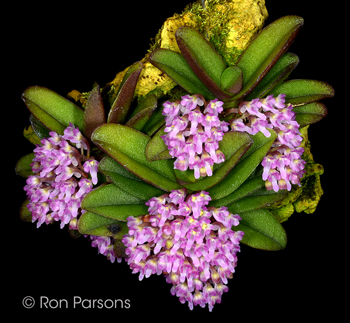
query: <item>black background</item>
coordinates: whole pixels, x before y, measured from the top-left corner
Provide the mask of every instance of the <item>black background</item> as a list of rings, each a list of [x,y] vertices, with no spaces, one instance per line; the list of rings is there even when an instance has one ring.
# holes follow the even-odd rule
[[[153,276],[140,282],[137,275],[133,275],[126,264],[112,264],[83,238],[74,241],[65,230],[56,225],[42,225],[38,230],[35,224],[21,222],[17,211],[26,197],[23,188],[26,180],[14,174],[15,163],[23,155],[32,151],[33,146],[20,135],[29,124],[29,113],[21,99],[21,93],[27,86],[38,85],[47,87],[63,95],[72,90],[89,91],[95,80],[102,86],[113,79],[115,74],[143,57],[149,47],[150,39],[155,36],[165,19],[182,10],[189,1],[144,1],[140,2],[102,1],[84,5],[40,4],[23,4],[13,9],[3,37],[5,54],[10,54],[2,62],[5,73],[3,77],[2,98],[8,100],[1,109],[6,113],[2,123],[3,154],[2,167],[6,184],[2,199],[4,267],[3,284],[10,283],[5,291],[8,308],[13,308],[13,316],[23,312],[28,317],[66,315],[76,318],[99,314],[103,320],[109,315],[115,319],[139,317],[161,320],[178,317],[200,318],[209,311],[196,306],[192,312],[169,293],[171,286],[160,276]],[[336,5],[341,1],[333,1],[332,5],[317,1],[278,1],[266,0],[269,18],[266,24],[288,14],[298,15],[304,18],[305,24],[289,51],[299,55],[300,63],[290,77],[321,80],[330,83],[336,90],[336,98],[324,100],[329,112],[326,118],[310,127],[310,138],[315,161],[323,165],[326,173],[320,178],[325,192],[315,214],[296,213],[283,225],[288,235],[288,244],[284,251],[272,252],[256,250],[243,245],[234,277],[228,284],[229,292],[223,295],[221,304],[215,306],[209,318],[245,319],[251,321],[256,319],[283,320],[290,317],[320,318],[327,314],[336,315],[342,307],[338,295],[348,281],[338,281],[340,270],[345,264],[345,254],[341,257],[338,252],[342,246],[339,232],[347,212],[335,209],[342,203],[339,196],[340,186],[347,179],[339,173],[346,167],[344,152],[335,145],[346,148],[346,142],[339,132],[338,122],[345,122],[347,106],[339,100],[341,95],[339,75],[344,75],[349,67],[341,65],[339,54],[345,51],[341,12],[348,9]],[[130,299],[131,308],[125,309],[72,309],[74,295],[86,299]],[[50,299],[67,299],[70,309],[40,309],[38,304],[40,296],[46,296]],[[23,309],[22,300],[27,295],[34,297],[37,303],[33,309]]]

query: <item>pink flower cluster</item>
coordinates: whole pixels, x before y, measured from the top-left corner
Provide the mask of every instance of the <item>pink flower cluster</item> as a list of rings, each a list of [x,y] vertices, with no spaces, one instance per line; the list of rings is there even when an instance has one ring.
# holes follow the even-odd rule
[[[96,247],[98,249],[98,253],[103,255],[107,257],[113,264],[116,258],[118,263],[122,262],[122,258],[117,258],[114,251],[113,241],[114,239],[110,237],[102,236],[97,236],[87,235],[84,237],[90,237],[88,238],[92,241],[91,244],[92,247]]]
[[[181,303],[187,302],[191,310],[195,304],[204,307],[207,303],[210,311],[211,311],[215,303],[220,303],[222,294],[228,291],[227,282],[233,275],[237,261],[236,253],[240,251],[239,243],[244,233],[240,231],[234,232],[231,228],[239,224],[240,217],[229,212],[226,207],[206,207],[211,199],[208,193],[204,191],[187,195],[187,191],[183,188],[161,196],[150,199],[146,204],[149,208],[149,215],[138,217],[130,217],[126,220],[130,231],[121,239],[126,247],[127,261],[134,273],[139,273],[140,280],[153,274],[165,274],[167,282],[173,284],[170,294],[178,296]]]
[[[271,135],[267,128],[273,129],[277,134],[277,138],[267,155],[263,158],[262,165],[264,167],[263,178],[267,189],[277,191],[281,189],[291,190],[291,184],[295,184],[300,185],[300,181],[305,172],[304,169],[305,161],[301,159],[304,149],[300,146],[302,139],[299,130],[299,125],[295,119],[295,114],[292,110],[292,105],[285,105],[285,94],[280,94],[275,98],[271,95],[263,99],[257,99],[247,102],[242,102],[239,108],[241,118],[233,119],[230,124],[233,131],[245,131],[250,134],[253,135],[260,131],[267,137]]]
[[[225,132],[229,130],[228,123],[220,120],[218,116],[223,109],[223,102],[217,100],[217,99],[207,102],[199,95],[187,95],[182,97],[182,100],[178,102],[170,102],[168,101],[164,103],[163,115],[165,115],[166,126],[165,131],[167,135],[161,136],[169,150],[170,155],[176,158],[174,164],[174,168],[183,171],[189,169],[194,170],[194,175],[196,179],[206,176],[211,176],[214,163],[219,164],[225,160],[225,156],[219,149],[219,141],[221,141]]]
[[[32,215],[32,222],[37,221],[37,227],[44,223],[48,224],[54,221],[61,221],[60,228],[69,223],[70,228],[76,229],[78,215],[81,214],[81,202],[85,195],[92,190],[93,184],[97,184],[97,174],[98,162],[92,158],[88,159],[79,152],[76,148],[69,144],[68,140],[83,150],[89,148],[87,139],[82,136],[79,130],[71,124],[65,129],[63,137],[54,132],[50,132],[50,137],[41,140],[41,144],[34,149],[35,156],[31,165],[32,170],[36,175],[30,175],[27,180],[24,188],[29,199],[27,206]]]

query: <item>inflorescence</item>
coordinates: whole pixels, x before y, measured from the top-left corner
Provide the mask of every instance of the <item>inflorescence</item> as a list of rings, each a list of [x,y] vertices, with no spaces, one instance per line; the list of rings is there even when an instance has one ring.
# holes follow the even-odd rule
[[[237,226],[241,218],[229,212],[227,207],[206,207],[211,199],[208,193],[204,191],[187,195],[186,189],[182,189],[150,199],[145,205],[149,206],[148,215],[135,218],[131,216],[127,220],[129,231],[122,240],[126,247],[127,261],[134,273],[139,273],[140,280],[153,274],[165,274],[167,282],[173,284],[171,291],[172,295],[178,296],[181,303],[187,302],[191,310],[195,304],[204,307],[207,303],[210,311],[211,311],[215,303],[220,303],[222,294],[228,291],[227,282],[228,278],[232,278],[237,262],[236,253],[240,251],[239,243],[244,234],[242,231],[232,232],[232,226]]]
[[[279,191],[284,189],[291,190],[291,184],[296,184],[300,186],[300,181],[305,172],[304,169],[305,161],[301,159],[304,149],[300,146],[302,139],[299,130],[299,125],[295,119],[295,112],[292,111],[292,104],[285,105],[285,95],[281,94],[274,98],[271,94],[263,99],[255,99],[251,101],[241,103],[239,109],[240,117],[236,119],[232,119],[230,125],[233,131],[245,131],[253,136],[260,131],[267,137],[271,136],[267,128],[273,129],[277,134],[277,138],[269,151],[262,161],[262,165],[264,168],[262,177],[265,182],[265,186],[267,190]]]
[[[50,132],[50,137],[41,140],[41,145],[37,145],[34,151],[35,156],[31,165],[32,171],[36,174],[29,176],[26,182],[27,184],[24,188],[29,199],[27,207],[32,215],[32,222],[37,221],[37,227],[39,227],[44,223],[48,224],[59,220],[61,229],[68,223],[70,229],[77,229],[77,220],[82,211],[81,208],[81,202],[85,195],[91,191],[93,187],[98,182],[97,175],[98,162],[93,157],[89,158],[83,155],[85,149],[89,156],[89,143],[87,139],[83,137],[79,130],[71,124],[64,131],[64,135],[61,136],[54,132]]]
[[[214,163],[217,164],[221,163],[225,160],[225,156],[219,149],[219,141],[221,141],[225,132],[229,130],[228,123],[219,119],[219,114],[223,109],[223,102],[217,100],[217,99],[207,102],[199,95],[187,95],[182,97],[182,101],[172,102],[168,101],[164,103],[163,115],[165,115],[166,128],[163,130],[167,133],[162,138],[167,146],[171,156],[176,158],[174,164],[174,168],[182,171],[189,169],[194,170],[194,175],[196,179],[206,176],[211,176]]]

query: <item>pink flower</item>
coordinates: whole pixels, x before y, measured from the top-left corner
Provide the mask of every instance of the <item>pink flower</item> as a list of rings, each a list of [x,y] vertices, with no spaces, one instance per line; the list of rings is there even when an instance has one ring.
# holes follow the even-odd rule
[[[93,247],[97,247],[98,249],[98,253],[105,255],[113,264],[116,258],[119,263],[121,260],[121,258],[117,258],[114,252],[114,250],[113,241],[111,237],[95,236],[88,236],[91,241],[91,246]]]
[[[194,96],[188,95],[184,95],[186,96],[183,96],[181,101],[182,109],[181,108],[183,115],[188,114],[198,106],[203,106],[204,102],[202,98],[198,95],[192,95]]]
[[[70,124],[64,131],[64,136],[63,134],[62,138],[76,144],[77,149],[82,148],[86,150],[89,150],[89,143],[87,139],[83,137],[83,136],[78,128],[74,128],[76,127],[71,123]]]
[[[198,107],[189,113],[189,117],[188,119],[191,123],[190,134],[194,135],[198,126],[202,121],[204,117],[204,116]]]
[[[98,181],[97,177],[98,167],[98,162],[94,159],[89,159],[84,163],[83,168],[86,173],[90,173],[92,181],[93,184],[96,185]]]
[[[218,100],[217,97],[216,99],[209,101],[209,102],[204,110],[204,113],[209,113],[213,115],[218,116],[223,110],[223,102]]]

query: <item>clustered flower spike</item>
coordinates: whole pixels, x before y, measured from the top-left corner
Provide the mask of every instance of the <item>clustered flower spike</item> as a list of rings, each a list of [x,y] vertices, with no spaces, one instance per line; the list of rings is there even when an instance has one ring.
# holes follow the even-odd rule
[[[211,199],[208,193],[203,191],[187,195],[187,191],[183,188],[161,196],[150,199],[147,203],[149,214],[137,218],[130,216],[127,220],[129,231],[122,240],[126,247],[127,262],[134,273],[139,273],[140,280],[153,274],[165,274],[167,282],[173,284],[170,294],[178,296],[181,303],[187,302],[191,310],[195,304],[204,307],[207,303],[210,311],[211,311],[215,303],[220,303],[222,294],[228,291],[227,283],[228,278],[232,278],[237,262],[236,253],[240,251],[239,243],[244,233],[240,231],[233,232],[231,228],[239,224],[240,217],[229,212],[226,207],[206,207]]]
[[[32,215],[32,222],[37,221],[37,227],[39,227],[44,223],[48,224],[58,220],[62,229],[68,222],[71,229],[76,229],[78,216],[83,212],[80,207],[83,197],[92,190],[93,186],[97,184],[97,171],[98,163],[95,159],[86,157],[77,149],[67,141],[75,144],[81,151],[86,150],[88,155],[89,144],[86,138],[83,137],[79,129],[70,124],[64,131],[63,137],[54,132],[50,132],[50,137],[41,140],[41,145],[37,145],[34,151],[35,156],[31,165],[32,170],[36,175],[30,175],[27,180],[24,188],[29,199],[28,208]]]
[[[183,171],[189,169],[194,170],[194,175],[197,180],[200,177],[211,176],[214,163],[218,164],[223,162],[226,158],[219,148],[219,144],[225,132],[229,130],[227,122],[220,120],[218,116],[223,110],[223,103],[217,99],[205,102],[204,98],[199,95],[187,95],[182,97],[182,101],[174,102],[168,101],[164,103],[163,115],[165,115],[166,126],[165,131],[167,135],[161,136],[169,150],[170,155],[176,158],[174,164],[174,168]]]
[[[262,161],[262,165],[264,168],[262,177],[265,182],[266,189],[277,191],[285,189],[291,190],[291,184],[296,184],[300,186],[300,181],[304,174],[304,166],[306,162],[301,157],[305,150],[300,146],[302,139],[299,130],[299,125],[295,119],[295,114],[292,110],[292,105],[285,105],[285,94],[281,94],[274,98],[271,94],[263,99],[257,99],[247,102],[242,102],[239,108],[240,118],[232,119],[230,125],[233,131],[245,131],[252,135],[261,132],[267,137],[271,135],[267,128],[273,129],[277,134],[277,138],[269,151]]]
[[[98,249],[98,253],[103,255],[107,257],[107,259],[114,263],[116,258],[118,263],[122,262],[122,258],[117,258],[114,251],[114,239],[110,237],[102,236],[83,235],[88,238],[92,241],[91,245],[92,247],[96,247]]]

